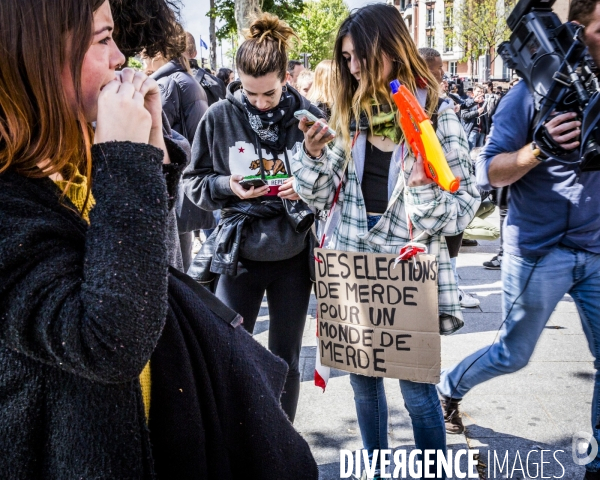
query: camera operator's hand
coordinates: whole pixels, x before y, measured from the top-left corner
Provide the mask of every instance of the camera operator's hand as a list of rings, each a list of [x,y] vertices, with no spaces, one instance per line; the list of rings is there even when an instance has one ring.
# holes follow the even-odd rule
[[[576,120],[577,114],[574,112],[569,112],[567,113],[559,114],[546,123],[545,127],[548,133],[559,146],[566,151],[571,150],[579,146],[580,129],[581,123],[580,121]]]

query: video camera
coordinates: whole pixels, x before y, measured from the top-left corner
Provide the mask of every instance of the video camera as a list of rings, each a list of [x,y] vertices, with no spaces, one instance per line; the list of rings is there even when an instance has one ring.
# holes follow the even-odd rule
[[[551,9],[555,0],[520,0],[507,19],[507,23],[512,32],[510,40],[499,45],[498,52],[507,66],[517,71],[526,83],[534,97],[536,112],[536,125],[533,137],[542,152],[555,158],[561,157],[572,162],[581,162],[581,171],[600,171],[600,130],[597,125],[600,118],[600,97],[598,81],[595,74],[596,66],[589,56],[583,40],[583,26],[569,22],[562,24],[558,17]],[[581,146],[579,152],[568,152],[559,147],[549,135],[543,125],[556,112],[576,112],[581,121]]]

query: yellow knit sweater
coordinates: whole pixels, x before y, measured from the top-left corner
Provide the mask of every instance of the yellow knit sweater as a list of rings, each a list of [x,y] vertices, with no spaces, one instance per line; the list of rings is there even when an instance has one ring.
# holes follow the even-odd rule
[[[55,181],[57,185],[65,194],[78,210],[81,212],[84,206],[87,193],[87,178],[76,171],[72,182],[68,182],[63,180]],[[142,392],[146,418],[149,419],[150,403],[151,379],[150,361],[148,362],[140,376],[140,381]],[[89,214],[96,202],[90,192],[90,196],[85,211],[82,212],[82,216],[89,224]]]

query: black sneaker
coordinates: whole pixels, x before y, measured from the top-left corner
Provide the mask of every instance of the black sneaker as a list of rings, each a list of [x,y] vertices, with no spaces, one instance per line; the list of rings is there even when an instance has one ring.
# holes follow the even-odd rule
[[[460,434],[464,433],[465,429],[459,409],[460,400],[443,397],[440,399],[444,418],[446,432],[450,434]]]
[[[483,265],[485,269],[500,270],[501,268],[502,256],[500,255],[496,255],[489,261],[483,262]]]
[[[466,247],[471,247],[478,246],[478,244],[477,240],[471,239],[465,239],[463,238],[461,242],[461,246]]]

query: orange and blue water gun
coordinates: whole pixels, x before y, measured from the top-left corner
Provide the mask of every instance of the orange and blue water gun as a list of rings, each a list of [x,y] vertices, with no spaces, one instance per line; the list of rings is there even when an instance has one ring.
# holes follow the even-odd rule
[[[420,154],[424,163],[426,175],[443,189],[453,193],[459,189],[460,181],[452,172],[447,162],[443,151],[429,118],[412,93],[397,80],[393,80],[390,84],[394,101],[400,113],[400,123],[406,139],[415,157]]]

